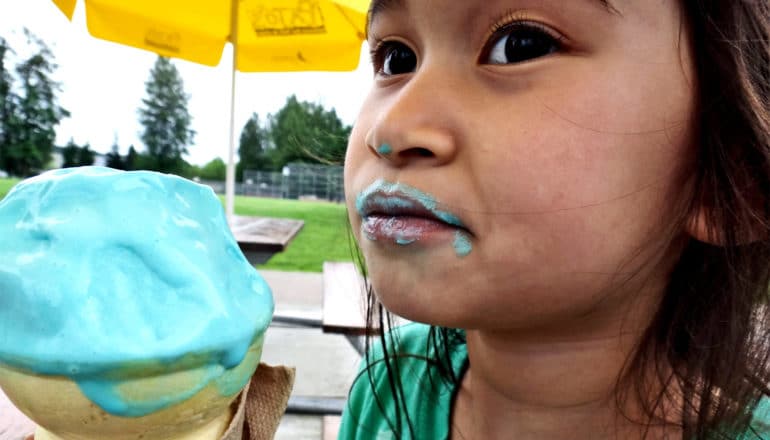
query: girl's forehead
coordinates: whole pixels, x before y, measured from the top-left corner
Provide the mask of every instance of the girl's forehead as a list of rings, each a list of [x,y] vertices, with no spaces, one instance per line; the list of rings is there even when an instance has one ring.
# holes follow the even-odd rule
[[[423,0],[372,0],[369,10],[369,14],[370,22],[378,14],[385,11],[395,11],[407,9],[410,1],[425,1]],[[615,4],[618,0],[569,0],[572,2],[579,3],[583,3],[590,6],[599,7],[609,12],[616,13],[620,13]],[[483,0],[473,1],[463,0],[468,4],[477,3],[482,6],[485,4],[490,4],[489,0]],[[514,0],[508,2],[510,7],[515,7],[517,2]],[[564,0],[553,0],[559,3]],[[546,3],[551,0],[542,0]],[[457,0],[448,0],[452,2]]]

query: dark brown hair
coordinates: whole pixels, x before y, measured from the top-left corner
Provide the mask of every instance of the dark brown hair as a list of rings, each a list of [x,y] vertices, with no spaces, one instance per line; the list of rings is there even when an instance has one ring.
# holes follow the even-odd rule
[[[642,378],[642,371],[664,371],[666,365],[670,372],[658,376],[665,388],[678,388],[684,438],[734,438],[736,433],[748,431],[752,410],[763,396],[770,394],[770,317],[768,307],[770,280],[770,69],[770,2],[762,0],[684,0],[683,7],[687,19],[697,78],[698,112],[695,116],[696,150],[692,190],[684,218],[700,213],[704,215],[709,244],[690,239],[674,270],[657,312],[628,368],[626,378],[633,378],[640,396],[647,387]],[[665,402],[665,395],[661,395],[647,406],[648,415]]]
[[[686,196],[676,227],[680,233],[688,218],[701,211],[711,244],[691,239],[680,245],[683,249],[658,308],[633,357],[629,359],[618,386],[627,386],[637,396],[649,396],[651,390],[661,390],[654,398],[643,400],[648,426],[672,420],[660,420],[660,408],[680,408],[675,417],[686,439],[736,438],[736,433],[749,432],[752,413],[760,399],[770,395],[770,220],[770,0],[682,0],[689,35],[685,39],[692,48],[696,74],[698,109],[695,119],[695,155]],[[411,431],[407,409],[403,402],[397,362],[393,362],[387,348],[393,346],[388,333],[380,332],[379,341],[366,342],[382,344],[392,397],[396,403],[396,419],[390,422],[396,437]],[[455,330],[434,327],[431,331],[431,352],[440,355],[424,359],[440,371],[446,380],[458,384],[460,379],[452,370],[448,358],[448,345],[459,342],[463,335]],[[390,319],[369,288],[369,326],[387,330]],[[651,383],[649,371],[659,372]]]

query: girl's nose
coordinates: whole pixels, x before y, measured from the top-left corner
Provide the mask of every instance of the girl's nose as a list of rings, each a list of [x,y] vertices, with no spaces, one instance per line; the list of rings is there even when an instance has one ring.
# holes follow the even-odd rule
[[[457,138],[458,122],[454,116],[458,111],[458,104],[446,88],[446,80],[432,83],[429,76],[417,72],[397,91],[379,101],[381,108],[366,136],[366,143],[371,152],[395,167],[400,167],[416,165],[423,166],[438,166],[451,162],[457,154]]]

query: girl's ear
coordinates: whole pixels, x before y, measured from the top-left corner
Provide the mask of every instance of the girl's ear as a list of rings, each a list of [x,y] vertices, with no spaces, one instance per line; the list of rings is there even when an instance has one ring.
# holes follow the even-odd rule
[[[713,228],[709,228],[705,207],[701,207],[689,216],[685,225],[685,232],[694,239],[701,242],[717,246],[721,246],[724,245],[724,239],[719,232]]]
[[[709,222],[708,208],[700,207],[694,213],[690,214],[684,228],[686,233],[696,240],[716,246],[725,246],[728,244],[723,232],[723,225],[710,225]],[[752,216],[750,224],[746,227],[738,228],[738,233],[735,245],[745,245],[770,238],[767,219]]]

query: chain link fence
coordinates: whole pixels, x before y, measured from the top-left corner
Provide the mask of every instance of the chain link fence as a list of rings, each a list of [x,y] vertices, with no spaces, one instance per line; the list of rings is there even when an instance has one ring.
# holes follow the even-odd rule
[[[312,164],[293,163],[285,166],[282,172],[271,172],[252,170],[244,170],[243,182],[236,184],[235,192],[239,195],[274,198],[324,200],[335,202],[340,202],[344,200],[343,176],[343,167]],[[218,193],[224,193],[224,182],[216,182],[207,181],[201,182],[210,186]]]

